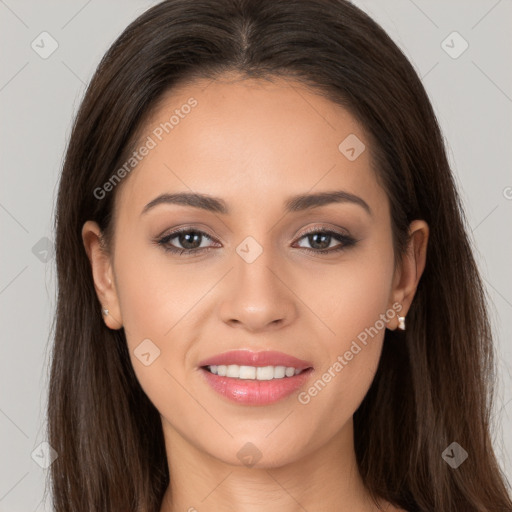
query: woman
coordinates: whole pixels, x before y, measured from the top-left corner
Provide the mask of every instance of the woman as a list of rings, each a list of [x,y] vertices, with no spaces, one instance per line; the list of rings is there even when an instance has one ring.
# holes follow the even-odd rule
[[[343,0],[223,0],[194,2],[167,0],[148,10],[126,29],[103,59],[87,91],[73,128],[60,183],[56,220],[56,247],[59,292],[49,400],[49,442],[59,455],[50,468],[55,511],[296,511],[475,511],[512,510],[512,504],[491,444],[489,417],[492,403],[493,347],[482,284],[469,243],[462,210],[435,116],[421,83],[409,62],[381,28],[360,10]]]

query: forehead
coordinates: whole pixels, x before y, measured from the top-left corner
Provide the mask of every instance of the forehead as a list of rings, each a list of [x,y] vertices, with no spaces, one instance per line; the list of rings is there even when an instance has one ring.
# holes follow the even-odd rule
[[[271,82],[261,79],[224,79],[210,81],[202,80],[186,84],[168,92],[142,128],[135,148],[150,147],[123,184],[117,202],[121,209],[124,205],[139,213],[152,198],[164,192],[193,191],[225,198],[233,212],[250,209],[256,214],[263,204],[270,208],[274,200],[282,204],[284,198],[297,194],[342,188],[348,192],[365,196],[366,202],[375,202],[382,198],[383,192],[378,185],[371,164],[369,141],[363,128],[346,109],[290,79],[276,78]]]

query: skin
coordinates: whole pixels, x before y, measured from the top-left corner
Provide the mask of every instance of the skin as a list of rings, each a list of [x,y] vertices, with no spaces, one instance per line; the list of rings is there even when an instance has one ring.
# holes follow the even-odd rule
[[[315,370],[304,389],[308,389],[346,351],[361,332],[374,324],[394,303],[402,304],[401,315],[406,316],[425,265],[429,226],[419,219],[411,223],[409,249],[401,265],[395,269],[388,198],[370,165],[370,142],[363,129],[346,110],[291,80],[277,79],[271,82],[226,75],[212,82],[197,81],[170,91],[141,133],[140,141],[192,96],[199,104],[146,156],[116,190],[114,243],[111,254],[101,249],[99,228],[94,221],[83,224],[83,243],[91,262],[98,299],[110,312],[104,319],[109,329],[124,327],[133,365],[140,384],[161,415],[171,481],[160,512],[260,511],[263,503],[268,512],[336,510],[340,512],[380,510],[370,501],[356,466],[353,438],[353,415],[366,394],[376,373],[384,337],[384,328],[306,405],[299,403],[296,394],[267,406],[245,406],[229,402],[204,383],[197,364],[203,359],[233,349],[278,350],[312,362]],[[284,201],[292,195],[342,189],[363,198],[371,208],[371,215],[354,203],[335,203],[300,212],[284,214]],[[144,206],[161,193],[193,192],[224,198],[232,212],[228,215],[213,213],[182,205],[162,204],[141,215]],[[190,258],[169,253],[153,241],[182,225],[208,233],[197,245],[214,248]],[[312,227],[335,229],[358,239],[355,245],[329,255],[309,254],[302,248],[318,248],[302,234]],[[337,147],[350,134],[355,134],[367,147],[355,161],[349,161]],[[249,265],[235,250],[248,235],[261,245],[263,253]],[[160,355],[147,367],[133,353],[142,340],[149,338],[160,350]],[[257,447],[262,456],[254,466],[246,467],[236,455],[248,441]],[[397,329],[396,314],[387,320],[387,329]],[[381,502],[381,510],[396,511],[389,503]],[[170,243],[183,249],[178,237]],[[329,248],[341,243],[332,237]]]

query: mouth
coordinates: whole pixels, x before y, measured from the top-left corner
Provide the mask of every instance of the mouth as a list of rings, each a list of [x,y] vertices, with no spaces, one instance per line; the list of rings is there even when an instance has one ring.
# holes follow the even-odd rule
[[[221,354],[200,362],[198,366],[201,374],[209,387],[223,398],[241,405],[268,405],[284,399],[306,384],[314,370],[312,363],[280,352],[270,351],[253,352],[248,350],[238,350]]]
[[[220,365],[220,375],[218,365],[216,369],[217,374],[213,372],[215,368],[208,366],[201,367],[200,372],[206,384],[222,398],[239,405],[262,406],[269,405],[287,398],[307,384],[313,371],[312,367],[305,369],[290,367],[274,367],[270,366],[264,367],[255,367],[232,365]],[[221,375],[225,371],[226,375]]]

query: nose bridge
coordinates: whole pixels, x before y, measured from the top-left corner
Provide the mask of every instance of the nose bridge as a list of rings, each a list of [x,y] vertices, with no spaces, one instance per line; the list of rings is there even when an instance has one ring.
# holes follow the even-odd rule
[[[281,325],[290,321],[295,313],[295,306],[293,302],[293,295],[283,283],[287,280],[279,275],[281,266],[278,257],[271,246],[271,236],[267,233],[259,238],[265,237],[265,242],[261,243],[252,236],[246,237],[235,249],[231,286],[227,296],[223,297],[220,310],[222,318],[225,322],[240,324],[251,330],[263,329],[271,325]]]
[[[247,296],[266,295],[266,300],[270,299],[275,293],[279,293],[275,281],[275,269],[273,273],[271,269],[278,266],[275,251],[271,248],[267,238],[267,242],[264,247],[254,238],[251,235],[238,245],[236,249],[237,256],[235,259],[235,272],[236,278],[240,292]]]

